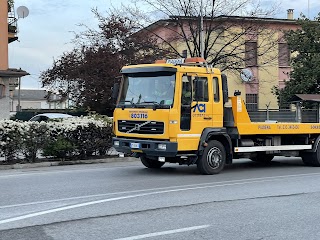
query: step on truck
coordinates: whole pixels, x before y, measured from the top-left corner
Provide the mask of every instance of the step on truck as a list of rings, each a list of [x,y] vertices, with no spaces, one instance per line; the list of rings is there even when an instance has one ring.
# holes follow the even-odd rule
[[[320,152],[319,148],[320,134],[320,123],[278,122],[274,121],[258,122],[251,122],[244,102],[239,91],[235,91],[232,97],[228,97],[227,77],[218,69],[207,65],[203,58],[188,58],[187,59],[161,60],[151,64],[142,64],[123,67],[121,71],[123,77],[120,85],[115,85],[114,90],[118,95],[113,117],[113,128],[114,132],[113,147],[119,152],[132,155],[141,159],[142,164],[148,168],[161,168],[165,163],[196,164],[200,174],[216,174],[222,171],[226,164],[231,164],[235,159],[248,158],[257,162],[268,163],[276,156],[300,156],[306,165],[320,166]]]

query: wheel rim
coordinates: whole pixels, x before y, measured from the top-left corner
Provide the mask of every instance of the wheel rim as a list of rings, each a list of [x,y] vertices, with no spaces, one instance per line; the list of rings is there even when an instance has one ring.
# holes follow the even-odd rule
[[[212,147],[208,152],[207,157],[207,161],[209,165],[212,169],[216,169],[217,168],[221,165],[222,159],[222,154],[220,149],[216,147]]]

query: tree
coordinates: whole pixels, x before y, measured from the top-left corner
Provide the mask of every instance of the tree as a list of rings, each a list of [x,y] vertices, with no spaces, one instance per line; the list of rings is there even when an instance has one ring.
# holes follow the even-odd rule
[[[270,54],[278,45],[278,39],[274,37],[278,30],[268,28],[268,21],[267,17],[273,16],[275,12],[276,6],[272,6],[267,9],[261,9],[259,1],[241,0],[239,1],[227,0],[136,0],[136,3],[144,6],[149,12],[144,12],[136,8],[126,7],[124,12],[130,13],[129,19],[141,19],[136,21],[141,23],[142,33],[144,35],[148,34],[154,37],[165,48],[169,50],[178,57],[183,57],[183,53],[178,50],[177,43],[184,45],[189,56],[201,56],[200,32],[201,28],[200,20],[202,15],[204,28],[203,41],[203,54],[208,63],[218,67],[222,70],[237,70],[242,69],[245,65],[245,61],[256,56],[245,53],[250,53],[252,49],[243,47],[246,40],[256,41],[259,51],[256,57],[260,57],[259,67],[267,63],[269,64],[278,57]],[[166,29],[170,34],[163,35],[153,30],[158,26]],[[151,27],[145,27],[146,24],[152,24]],[[243,57],[247,54],[247,58]]]
[[[14,4],[14,0],[10,0],[6,1],[8,2],[8,12],[10,12]]]
[[[314,21],[310,20],[303,16],[298,22],[301,28],[295,31],[290,31],[285,34],[285,38],[288,44],[292,57],[291,62],[292,70],[290,74],[290,81],[287,81],[283,89],[275,88],[274,91],[278,98],[279,104],[287,103],[294,94],[319,94],[320,90],[320,19],[320,12],[318,16]]]
[[[53,62],[53,66],[45,71],[40,76],[43,86],[52,91],[58,91],[63,94],[68,96],[77,106],[92,110],[101,113],[105,113],[114,107],[111,98],[111,90],[119,74],[120,69],[126,64],[137,63],[147,63],[163,57],[166,53],[158,48],[155,41],[147,36],[135,35],[136,29],[135,23],[125,17],[114,15],[103,17],[97,10],[93,10],[95,16],[99,21],[99,26],[98,30],[87,28],[84,32],[76,33],[74,41],[75,46],[72,51],[63,53],[61,57]]]

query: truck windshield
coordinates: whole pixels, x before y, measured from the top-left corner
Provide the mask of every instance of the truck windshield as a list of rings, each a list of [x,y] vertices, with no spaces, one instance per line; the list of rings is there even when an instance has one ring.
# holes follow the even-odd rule
[[[175,81],[175,73],[171,72],[149,72],[145,73],[134,73],[125,75],[123,81],[119,104],[121,106],[136,107],[140,106],[149,107],[147,106],[167,108],[172,107],[173,101]]]

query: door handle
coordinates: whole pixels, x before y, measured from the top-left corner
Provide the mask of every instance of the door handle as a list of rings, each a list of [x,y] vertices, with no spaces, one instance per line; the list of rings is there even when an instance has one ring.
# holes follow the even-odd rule
[[[211,120],[213,118],[211,117],[204,117],[205,120]]]

